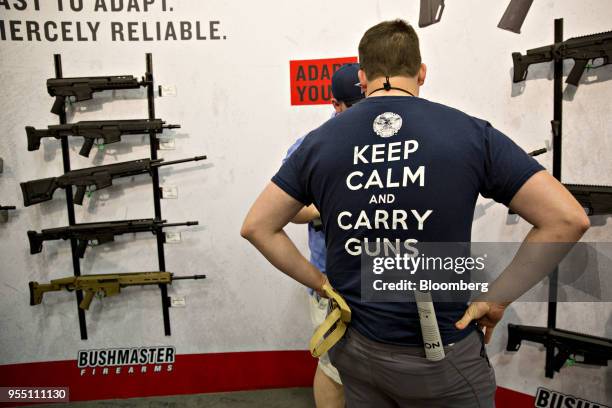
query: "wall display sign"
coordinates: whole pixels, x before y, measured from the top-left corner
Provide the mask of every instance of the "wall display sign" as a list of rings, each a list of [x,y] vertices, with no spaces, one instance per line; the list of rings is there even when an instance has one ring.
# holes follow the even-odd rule
[[[306,60],[294,60],[290,61],[290,76],[291,98],[291,105],[318,105],[330,103],[332,95],[331,90],[331,78],[334,72],[344,64],[357,62],[357,57],[343,57],[341,58],[318,59]]]
[[[168,372],[172,371],[176,353],[174,346],[157,346],[155,347],[125,348],[118,348],[94,350],[82,350],[78,352],[77,365],[80,371],[80,376],[91,375],[118,375],[122,373],[135,374],[158,373],[164,371]]]
[[[609,408],[608,406],[571,395],[564,394],[560,392],[551,390],[539,386],[535,399],[535,408],[569,407],[568,408],[572,407]]]

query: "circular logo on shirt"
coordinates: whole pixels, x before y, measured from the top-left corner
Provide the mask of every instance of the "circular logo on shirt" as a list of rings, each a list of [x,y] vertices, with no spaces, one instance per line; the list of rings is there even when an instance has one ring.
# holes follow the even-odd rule
[[[393,136],[397,134],[402,125],[402,118],[398,114],[391,112],[386,112],[381,114],[376,117],[373,123],[373,129],[376,134],[381,137],[386,138]]]

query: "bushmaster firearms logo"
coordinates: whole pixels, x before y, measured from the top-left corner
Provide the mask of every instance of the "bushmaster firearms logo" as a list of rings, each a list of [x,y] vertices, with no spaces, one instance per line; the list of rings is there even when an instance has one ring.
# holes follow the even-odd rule
[[[90,375],[104,375],[137,374],[168,372],[173,370],[173,365],[175,361],[175,347],[171,346],[150,346],[152,347],[128,348],[118,348],[91,350],[82,350],[78,352],[77,363],[81,376]]]
[[[557,391],[553,391],[542,387],[539,387],[536,394],[534,407],[539,408],[610,408],[609,406],[583,399],[570,395],[563,394]]]

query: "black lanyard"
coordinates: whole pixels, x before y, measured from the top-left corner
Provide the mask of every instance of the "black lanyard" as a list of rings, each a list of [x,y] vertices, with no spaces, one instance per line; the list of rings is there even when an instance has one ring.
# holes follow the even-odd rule
[[[397,90],[408,94],[411,96],[415,96],[409,91],[401,88],[393,87],[391,85],[389,81],[389,77],[387,76],[386,75],[386,80],[382,87],[374,90],[375,91],[370,92],[367,96],[369,96],[374,93],[383,90],[387,91],[392,90]]]

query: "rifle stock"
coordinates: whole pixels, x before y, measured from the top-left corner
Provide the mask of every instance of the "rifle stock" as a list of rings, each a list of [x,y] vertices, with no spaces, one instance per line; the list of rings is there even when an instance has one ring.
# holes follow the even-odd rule
[[[34,254],[39,253],[42,251],[43,246],[43,242],[39,235],[36,231],[33,231],[29,230],[31,231],[27,231],[28,238],[30,246],[30,254]]]
[[[55,192],[59,186],[55,177],[42,179],[19,183],[23,194],[24,206],[29,206],[51,200]]]
[[[28,151],[34,151],[40,149],[41,139],[44,137],[48,137],[48,130],[38,130],[31,126],[26,126],[25,128],[27,137],[28,147]]]
[[[36,305],[42,303],[44,293],[49,292],[56,291],[60,291],[63,289],[70,290],[74,290],[75,282],[78,277],[68,277],[64,278],[51,280],[49,284],[40,284],[35,281],[29,281],[30,301],[30,305]]]

